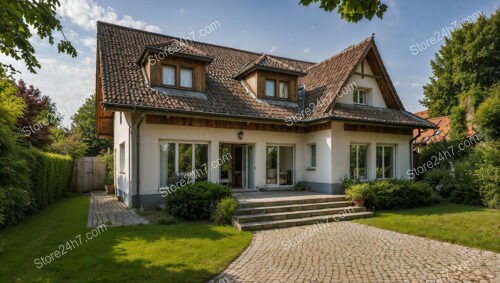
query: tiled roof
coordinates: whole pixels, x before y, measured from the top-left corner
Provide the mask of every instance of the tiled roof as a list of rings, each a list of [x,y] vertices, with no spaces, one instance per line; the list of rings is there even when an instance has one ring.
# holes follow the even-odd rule
[[[120,109],[131,108],[162,112],[177,112],[249,119],[260,119],[282,121],[302,111],[298,103],[275,103],[257,99],[246,92],[242,83],[233,77],[252,65],[299,74],[299,85],[306,84],[306,102],[319,102],[315,112],[306,119],[306,121],[327,118],[335,118],[329,106],[333,104],[336,96],[362,57],[372,41],[371,37],[318,64],[286,58],[193,41],[186,43],[177,38],[106,23],[97,22],[97,48],[102,87],[102,103],[108,109]],[[195,96],[165,95],[148,86],[143,72],[137,61],[146,48],[164,49],[169,46],[176,46],[185,54],[212,58],[211,63],[206,66],[206,81],[207,91],[206,96],[202,99]],[[393,124],[399,124],[398,119],[388,120],[389,116],[384,116],[383,120]],[[412,124],[424,127],[428,124],[418,119]],[[364,114],[371,118],[382,110],[370,114],[365,110]],[[406,116],[400,110],[393,110],[400,112],[398,117]]]
[[[386,108],[382,108],[357,104],[352,104],[336,103],[333,112],[333,120],[340,120],[364,122],[378,124],[394,124],[396,120],[398,125],[408,126],[435,128],[435,125],[409,112]]]
[[[415,115],[428,121],[436,125],[438,127],[435,129],[430,129],[426,131],[421,131],[420,136],[418,136],[418,130],[415,129],[413,132],[413,136],[417,138],[414,142],[416,144],[425,144],[442,141],[450,139],[449,134],[451,126],[451,121],[450,116],[430,117],[428,110],[423,110],[425,111],[416,112]],[[469,122],[467,134],[469,137],[474,135],[475,133],[472,128],[472,126]]]
[[[299,69],[292,66],[278,59],[272,57],[266,54],[263,54],[255,60],[251,62],[244,66],[242,70],[238,72],[235,76],[236,78],[241,77],[253,70],[257,69],[264,70],[268,70],[276,72],[297,75],[305,75],[304,70]]]
[[[183,54],[192,56],[197,57],[208,58],[213,59],[207,53],[181,41],[176,39],[169,39],[164,42],[153,44],[149,44],[145,46],[145,49],[151,49],[158,50],[172,54]]]

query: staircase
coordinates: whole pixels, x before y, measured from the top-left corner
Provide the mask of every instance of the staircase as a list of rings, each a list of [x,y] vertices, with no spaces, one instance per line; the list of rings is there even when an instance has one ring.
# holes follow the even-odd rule
[[[268,198],[238,199],[238,207],[233,218],[233,224],[237,229],[252,231],[257,230],[283,228],[288,227],[305,225],[309,225],[322,222],[333,222],[368,217],[372,216],[373,212],[368,212],[365,207],[354,207],[350,201],[346,201],[344,195],[334,195],[312,194],[313,195],[273,197]]]

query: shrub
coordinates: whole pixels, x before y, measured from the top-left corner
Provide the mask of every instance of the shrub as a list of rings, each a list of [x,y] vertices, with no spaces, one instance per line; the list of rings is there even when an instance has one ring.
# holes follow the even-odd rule
[[[477,168],[474,170],[473,175],[476,179],[477,184],[479,189],[479,193],[482,199],[482,203],[487,206],[493,208],[500,208],[500,141],[496,141],[494,142],[488,142],[482,145],[476,147],[476,153],[481,156],[481,161],[477,163]]]
[[[168,225],[177,223],[179,221],[176,218],[170,215],[165,215],[158,218],[158,223],[164,225]]]
[[[407,180],[400,179],[402,180],[382,180],[370,182],[370,192],[366,201],[366,206],[377,209],[383,209],[406,208],[422,206],[427,205],[435,201],[432,189],[427,183],[421,182],[414,182]]]
[[[220,200],[212,214],[211,217],[212,222],[213,222],[218,225],[230,224],[231,223],[231,219],[237,206],[237,201],[235,198],[231,197],[226,197],[221,200]]]
[[[426,172],[424,177],[424,181],[432,187],[437,194],[444,198],[449,198],[451,194],[454,189],[455,185],[454,177],[451,174],[450,170],[446,168],[440,167],[442,168],[435,168]]]
[[[114,158],[113,153],[105,153],[104,151],[104,153],[100,155],[101,160],[105,163],[106,167],[106,174],[105,181],[105,185],[113,185],[114,183]]]
[[[225,197],[230,197],[232,193],[230,189],[226,186],[205,181],[203,182],[191,183],[171,191],[166,198],[166,204],[168,213],[177,218],[182,219],[194,219],[205,220],[209,219],[213,210],[219,201]]]
[[[294,187],[294,190],[297,191],[305,191],[309,189],[305,184],[306,183],[301,182],[297,182]]]
[[[500,84],[497,84],[492,90],[493,94],[479,105],[474,117],[474,122],[478,127],[482,137],[492,140],[496,140],[500,139],[500,127],[498,126],[500,123]]]
[[[0,189],[0,227],[4,227],[18,223],[31,208],[32,205],[30,193],[26,190],[10,187],[4,187]]]
[[[370,191],[370,187],[368,183],[361,183],[357,184],[354,184],[348,187],[345,191],[345,192],[351,200],[364,199],[366,199],[369,195]]]

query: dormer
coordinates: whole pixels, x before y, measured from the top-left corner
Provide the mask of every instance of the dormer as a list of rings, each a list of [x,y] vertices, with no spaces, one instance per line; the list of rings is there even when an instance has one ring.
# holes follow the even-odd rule
[[[297,93],[297,80],[299,76],[305,75],[304,72],[266,54],[263,54],[255,60],[245,65],[234,77],[235,79],[242,80],[258,99],[270,99],[296,102],[298,100]]]
[[[150,86],[198,92],[206,92],[206,66],[214,59],[204,52],[184,42],[175,39],[171,39],[161,43],[146,45],[138,61],[139,65],[144,68],[145,73]]]

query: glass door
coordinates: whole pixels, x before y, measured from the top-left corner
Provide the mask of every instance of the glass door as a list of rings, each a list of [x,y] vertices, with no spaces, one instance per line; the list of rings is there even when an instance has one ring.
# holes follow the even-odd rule
[[[254,169],[253,146],[251,145],[247,145],[243,146],[242,158],[243,184],[243,188],[246,189],[252,189],[255,187],[254,184]]]
[[[294,150],[293,146],[269,145],[266,149],[266,185],[288,186],[293,185],[294,159]]]

